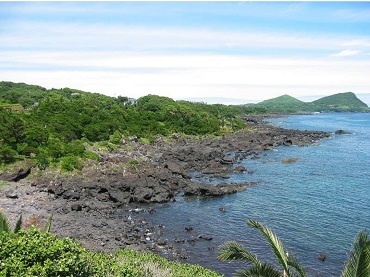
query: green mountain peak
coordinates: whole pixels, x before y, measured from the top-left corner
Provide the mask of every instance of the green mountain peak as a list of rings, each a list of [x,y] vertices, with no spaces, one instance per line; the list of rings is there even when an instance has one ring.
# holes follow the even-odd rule
[[[258,104],[262,104],[275,105],[286,104],[295,104],[300,103],[298,104],[304,103],[304,102],[293,97],[287,94],[284,94],[284,95],[274,98],[263,101]]]
[[[368,108],[367,104],[366,104],[359,99],[357,97],[353,92],[343,92],[345,93],[340,93],[329,96],[324,97],[314,101],[312,103],[316,105],[326,105],[331,107],[352,108]]]

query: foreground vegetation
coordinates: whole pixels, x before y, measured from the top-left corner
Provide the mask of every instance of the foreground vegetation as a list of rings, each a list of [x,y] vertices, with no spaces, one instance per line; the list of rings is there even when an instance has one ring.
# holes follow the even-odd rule
[[[133,250],[128,249],[120,250],[113,254],[92,252],[85,249],[77,242],[68,238],[61,239],[49,233],[45,233],[35,228],[26,231],[22,230],[16,233],[1,233],[0,236],[0,276],[128,276],[132,277],[153,276],[221,276],[215,272],[196,265],[182,264],[176,262],[172,262],[151,253],[139,253]]]
[[[34,226],[27,230],[20,229],[21,216],[16,225],[13,231],[4,215],[0,213],[0,276],[49,276],[127,276],[131,277],[154,276],[176,276],[180,277],[187,276],[221,276],[215,272],[197,265],[183,264],[176,262],[169,261],[154,254],[150,253],[139,253],[131,249],[120,250],[113,254],[92,252],[85,249],[77,242],[69,238],[59,238],[49,233],[49,227],[42,231]]]
[[[12,230],[6,217],[0,211],[0,276],[110,276],[128,276],[132,277],[151,276],[202,276],[207,277],[222,276],[215,272],[197,265],[182,264],[164,259],[152,253],[140,253],[130,249],[120,250],[112,254],[95,252],[84,249],[77,241],[68,238],[59,238],[49,233],[51,221],[51,216],[43,232],[40,228],[32,226],[27,230],[21,229],[22,221],[21,215]],[[238,270],[235,275],[247,277],[257,276],[264,277],[292,277],[297,276],[306,277],[307,273],[295,258],[285,250],[281,241],[273,231],[258,222],[250,220],[246,223],[261,232],[272,249],[278,263],[261,262],[258,257],[253,254],[236,242],[228,242],[221,246],[219,260],[230,261],[240,260],[251,266]],[[370,276],[370,240],[367,232],[361,231],[355,239],[350,256],[342,272],[341,277],[365,277]]]
[[[253,254],[236,242],[228,242],[221,246],[221,252],[219,256],[220,259],[226,261],[235,261],[237,260],[246,262],[250,267],[237,271],[235,275],[241,277],[251,277],[255,276],[266,277],[292,277],[297,276],[302,277],[306,277],[307,273],[295,258],[285,250],[281,241],[277,235],[270,229],[258,222],[250,220],[246,223],[261,232],[265,238],[268,244],[272,249],[277,262],[278,267],[274,264],[260,261],[257,256]],[[346,264],[342,272],[341,277],[366,277],[370,276],[370,239],[367,232],[361,231],[355,238],[349,259]]]

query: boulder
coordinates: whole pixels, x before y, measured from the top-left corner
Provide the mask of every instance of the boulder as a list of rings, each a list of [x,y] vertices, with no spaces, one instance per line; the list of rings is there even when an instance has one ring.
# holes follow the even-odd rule
[[[227,166],[220,166],[220,164],[219,162],[215,160],[211,160],[201,172],[203,174],[215,174],[226,173],[227,171]]]
[[[220,161],[220,163],[226,165],[230,165],[234,163],[234,159],[233,158],[228,156],[224,156]]]
[[[239,166],[235,167],[232,171],[232,172],[236,173],[240,172],[238,173],[241,173],[246,171],[246,168],[243,166]]]
[[[208,240],[209,241],[213,239],[214,238],[208,235],[207,235],[202,234],[198,236],[199,239]]]
[[[283,144],[285,146],[289,146],[293,145],[293,141],[290,139],[288,139],[284,141]]]
[[[8,192],[6,195],[7,198],[14,199],[18,199],[18,194],[17,194],[14,192]]]
[[[350,132],[344,130],[338,129],[340,130],[336,130],[335,133],[336,134],[350,134]]]
[[[246,182],[248,183],[234,184],[220,184],[215,186],[203,184],[190,184],[185,188],[184,189],[184,195],[187,196],[211,196],[213,197],[220,196],[233,193],[244,190],[249,186],[256,183],[250,182]]]
[[[181,176],[186,179],[190,179],[191,177],[190,175],[186,173],[182,167],[172,162],[169,162],[163,167],[166,168],[173,174],[176,174]]]
[[[16,182],[27,177],[30,173],[31,172],[32,164],[31,163],[27,163],[15,167],[8,170],[0,173],[0,180],[9,181],[14,181]]]
[[[318,261],[319,260],[323,262],[326,260],[326,255],[322,253],[320,253],[318,257]]]
[[[71,210],[74,211],[82,211],[82,206],[79,204],[76,203],[71,205]]]
[[[129,201],[131,204],[132,202],[139,203],[164,203],[168,202],[173,201],[174,197],[174,193],[167,187],[162,186],[158,184],[154,185],[156,186],[146,187],[136,187],[132,194],[132,195]]]

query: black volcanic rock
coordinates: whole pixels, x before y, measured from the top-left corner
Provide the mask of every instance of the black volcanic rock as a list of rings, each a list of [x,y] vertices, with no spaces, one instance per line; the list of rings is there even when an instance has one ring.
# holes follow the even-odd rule
[[[338,129],[340,130],[336,130],[335,133],[336,134],[341,134],[339,135],[346,134],[352,134],[349,132],[344,130]]]

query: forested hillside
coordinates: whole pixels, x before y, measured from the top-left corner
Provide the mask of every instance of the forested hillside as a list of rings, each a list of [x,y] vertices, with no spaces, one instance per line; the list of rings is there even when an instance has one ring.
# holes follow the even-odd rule
[[[245,127],[237,115],[255,110],[244,107],[217,105],[209,105],[202,103],[194,103],[183,101],[175,101],[169,98],[152,95],[145,96],[134,101],[122,96],[116,98],[94,93],[90,93],[67,88],[61,89],[46,89],[38,86],[7,82],[0,82],[0,116],[2,123],[0,127],[0,164],[6,164],[25,159],[32,159],[40,168],[44,168],[51,164],[64,164],[65,169],[78,168],[82,161],[87,158],[97,159],[96,154],[87,151],[86,143],[101,142],[108,148],[114,144],[119,144],[123,137],[135,137],[149,143],[157,135],[167,136],[176,133],[191,135],[218,135]],[[14,109],[14,107],[23,107],[24,109]]]
[[[7,164],[26,159],[32,160],[39,168],[45,168],[51,164],[60,165],[67,170],[81,167],[85,159],[98,159],[97,154],[89,151],[87,145],[98,142],[107,149],[112,149],[125,138],[134,138],[150,144],[157,135],[168,136],[175,133],[187,135],[219,135],[243,128],[244,124],[239,115],[281,112],[286,113],[321,111],[367,111],[368,107],[352,93],[344,93],[326,97],[310,103],[304,102],[287,95],[264,101],[255,105],[228,106],[219,104],[211,105],[182,101],[175,101],[171,98],[149,95],[134,100],[124,96],[111,97],[96,93],[91,93],[69,88],[57,89],[46,89],[40,86],[8,82],[0,82],[0,164]]]

